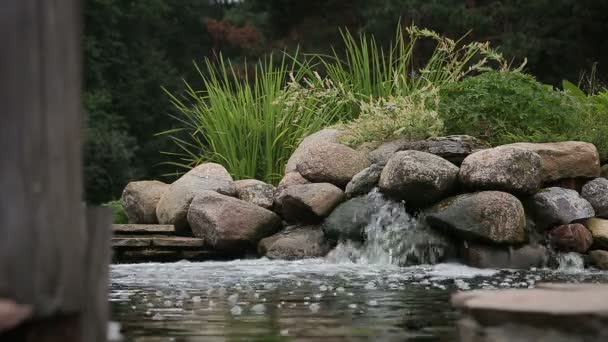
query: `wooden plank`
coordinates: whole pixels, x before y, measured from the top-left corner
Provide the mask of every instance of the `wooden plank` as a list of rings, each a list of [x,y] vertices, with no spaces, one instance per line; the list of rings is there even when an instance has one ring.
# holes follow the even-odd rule
[[[164,225],[138,224],[112,224],[112,231],[115,233],[149,233],[147,234],[160,233],[172,234],[176,233],[174,225]]]

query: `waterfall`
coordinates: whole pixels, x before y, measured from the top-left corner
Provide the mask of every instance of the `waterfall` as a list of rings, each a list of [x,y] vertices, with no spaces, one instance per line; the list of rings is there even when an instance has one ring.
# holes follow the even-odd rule
[[[577,253],[572,252],[570,253],[560,253],[556,256],[558,264],[558,271],[572,273],[580,272],[584,271],[584,260],[582,256]]]
[[[379,190],[375,189],[367,195],[368,203],[373,209],[365,229],[366,242],[362,245],[348,241],[339,243],[337,247],[328,255],[327,260],[334,262],[350,262],[366,264],[402,265],[437,263],[445,256],[447,243],[444,238],[440,236],[425,225],[422,218],[411,215],[406,210],[405,203],[392,200],[385,197]]]

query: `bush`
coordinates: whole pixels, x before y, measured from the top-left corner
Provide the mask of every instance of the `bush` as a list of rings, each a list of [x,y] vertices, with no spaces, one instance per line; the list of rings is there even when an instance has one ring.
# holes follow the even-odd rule
[[[365,142],[381,142],[399,137],[406,138],[410,140],[419,140],[434,136],[440,136],[443,132],[443,121],[439,116],[436,110],[438,98],[437,91],[428,91],[416,96],[382,98],[361,103],[359,118],[344,124],[338,125],[337,128],[344,132],[341,136],[342,142],[350,146],[355,147]]]
[[[492,144],[497,145],[519,141],[541,142],[567,140],[574,130],[581,108],[571,96],[538,82],[531,76],[518,72],[506,72],[490,71],[477,76],[468,78],[458,83],[447,84],[440,92],[439,112],[444,121],[447,134],[468,134],[485,140]]]
[[[102,207],[106,207],[112,210],[112,222],[115,224],[127,224],[128,222],[128,218],[120,200],[115,200],[102,204]]]

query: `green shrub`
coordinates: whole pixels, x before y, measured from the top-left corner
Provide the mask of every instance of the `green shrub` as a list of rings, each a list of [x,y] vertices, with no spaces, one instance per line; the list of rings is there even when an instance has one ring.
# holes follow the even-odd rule
[[[439,112],[444,121],[446,132],[450,134],[468,134],[485,140],[494,145],[509,143],[519,141],[558,141],[568,139],[574,130],[581,108],[571,96],[538,82],[531,76],[518,72],[504,72],[492,71],[454,83],[448,84],[440,90]]]
[[[366,142],[381,142],[399,137],[407,138],[411,140],[419,140],[434,136],[443,135],[443,121],[439,116],[436,110],[438,99],[437,91],[429,90],[417,95],[382,98],[360,103],[360,117],[336,127],[342,131],[341,141],[350,146],[355,147]]]
[[[124,224],[128,223],[128,218],[125,211],[121,201],[119,200],[115,200],[102,204],[102,207],[106,207],[112,210],[112,222],[115,224]]]

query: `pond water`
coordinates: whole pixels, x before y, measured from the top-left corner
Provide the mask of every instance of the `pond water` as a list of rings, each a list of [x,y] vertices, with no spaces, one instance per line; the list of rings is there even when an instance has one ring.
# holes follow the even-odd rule
[[[516,271],[512,270],[480,270],[456,264],[440,264],[432,266],[400,267],[388,264],[373,264],[331,261],[320,259],[296,261],[273,261],[264,259],[222,262],[190,262],[112,265],[111,270],[111,289],[112,319],[120,324],[124,341],[455,341],[455,323],[459,316],[450,306],[449,297],[454,291],[481,288],[528,288],[542,281],[569,282],[597,282],[608,283],[608,274],[589,270],[582,271],[576,263],[559,271],[547,270]]]

